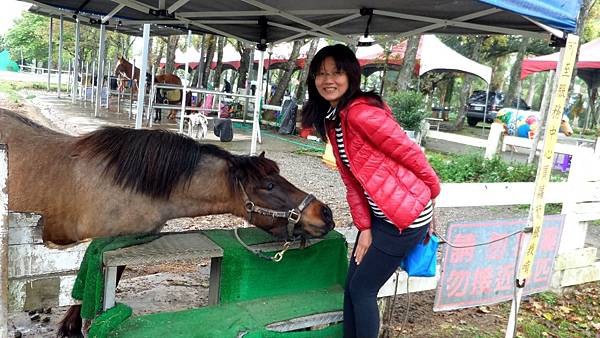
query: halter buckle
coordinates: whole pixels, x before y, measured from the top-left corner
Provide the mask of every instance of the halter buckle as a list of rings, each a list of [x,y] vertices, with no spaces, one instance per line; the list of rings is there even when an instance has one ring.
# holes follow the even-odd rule
[[[298,223],[300,221],[301,217],[301,212],[295,209],[291,209],[289,212],[288,221],[294,224]]]
[[[255,205],[252,201],[247,201],[245,204],[245,208],[247,212],[252,213],[254,211]]]

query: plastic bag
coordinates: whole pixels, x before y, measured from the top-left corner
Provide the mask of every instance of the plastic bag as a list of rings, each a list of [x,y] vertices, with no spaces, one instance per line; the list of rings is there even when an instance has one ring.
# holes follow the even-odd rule
[[[408,275],[412,277],[432,277],[436,275],[437,250],[439,246],[439,238],[433,234],[431,234],[408,253],[401,262],[400,267],[407,272]]]

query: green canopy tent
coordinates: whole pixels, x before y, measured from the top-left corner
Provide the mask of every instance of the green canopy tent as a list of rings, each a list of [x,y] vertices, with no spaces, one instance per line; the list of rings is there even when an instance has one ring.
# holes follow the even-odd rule
[[[11,58],[10,54],[8,50],[3,50],[5,51],[0,52],[0,71],[8,71],[19,72],[20,70],[19,66],[18,65],[15,61],[11,60]]]

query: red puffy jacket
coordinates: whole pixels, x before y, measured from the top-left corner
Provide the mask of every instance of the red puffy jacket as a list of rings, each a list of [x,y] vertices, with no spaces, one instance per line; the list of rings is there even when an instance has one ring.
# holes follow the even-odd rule
[[[369,98],[361,97],[354,100],[339,112],[344,140],[345,150],[350,163],[350,170],[340,160],[333,122],[327,126],[328,137],[333,148],[338,169],[347,188],[347,199],[354,222],[359,230],[370,229],[370,208],[364,194],[364,189],[387,217],[401,230],[409,226],[420,214],[430,200],[437,197],[441,191],[439,179],[418,145],[409,138],[393,117],[388,107],[382,109],[369,104]]]

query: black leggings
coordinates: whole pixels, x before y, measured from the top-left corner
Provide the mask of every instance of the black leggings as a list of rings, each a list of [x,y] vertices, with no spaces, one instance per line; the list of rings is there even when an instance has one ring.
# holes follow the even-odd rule
[[[379,290],[397,269],[403,257],[418,243],[424,239],[429,226],[424,226],[417,228],[406,228],[400,236],[394,236],[392,240],[396,241],[396,248],[402,248],[395,253],[398,255],[391,255],[379,249],[373,244],[369,247],[360,265],[356,265],[354,258],[354,249],[350,262],[345,289],[344,300],[344,337],[373,338],[377,337],[379,332],[379,311],[377,305],[377,295]],[[360,231],[355,242],[356,244],[360,236]]]

